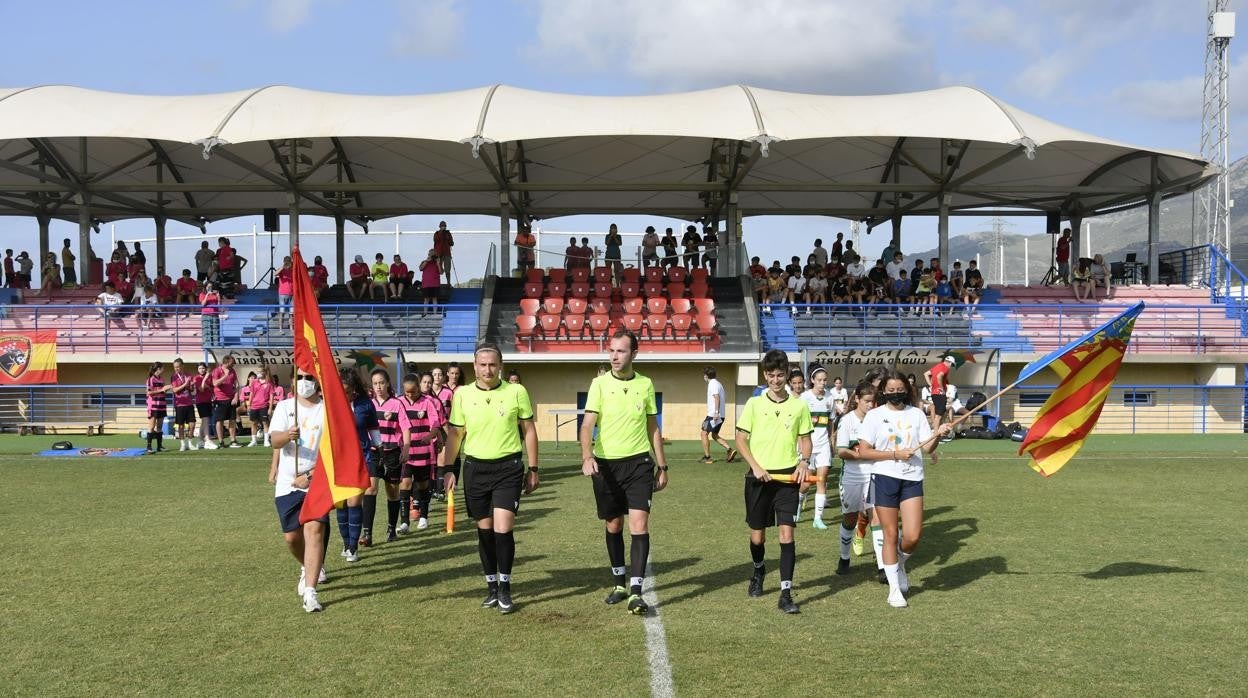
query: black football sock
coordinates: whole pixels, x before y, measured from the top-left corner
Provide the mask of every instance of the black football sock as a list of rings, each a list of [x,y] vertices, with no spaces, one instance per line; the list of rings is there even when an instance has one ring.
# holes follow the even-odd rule
[[[510,578],[515,555],[515,543],[513,531],[504,533],[495,532],[494,536],[497,552],[498,577],[501,589],[510,589]]]
[[[765,544],[761,543],[756,544],[751,541],[750,546],[751,557],[756,572],[762,570],[764,566]]]
[[[388,530],[394,530],[398,520],[399,514],[399,501],[387,499],[387,516]]]
[[[649,533],[644,534],[635,534],[631,536],[631,543],[630,560],[631,564],[630,585],[630,594],[640,594],[650,547],[650,538]]]
[[[424,489],[419,491],[417,495],[420,514],[421,517],[428,518],[432,492],[431,488],[427,487]]]
[[[371,533],[375,523],[377,494],[364,494],[362,504],[363,514],[361,523],[363,536],[371,537]]]
[[[497,549],[494,530],[490,529],[478,528],[478,551],[487,584],[492,589],[497,588],[497,574],[498,570]]]
[[[615,533],[606,530],[605,537],[606,545],[613,578],[616,586],[624,586],[626,581],[625,574],[626,570],[623,534],[622,530]]]
[[[411,489],[399,489],[399,501],[400,519],[402,523],[406,524],[410,523],[410,509]]]
[[[795,566],[795,542],[780,543],[780,566],[781,588],[782,593],[791,589]]]
[[[157,451],[163,449],[163,431],[157,431],[156,436]]]
[[[339,531],[345,548],[350,548],[349,523],[349,513],[347,507],[343,506],[336,509],[336,515]]]

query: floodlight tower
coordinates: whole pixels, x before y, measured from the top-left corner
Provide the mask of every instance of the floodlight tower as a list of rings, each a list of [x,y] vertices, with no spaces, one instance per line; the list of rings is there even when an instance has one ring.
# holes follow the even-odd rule
[[[1229,172],[1229,44],[1234,35],[1235,13],[1228,11],[1230,0],[1208,0],[1208,28],[1204,76],[1201,145],[1201,158],[1220,167],[1220,173],[1197,195],[1198,229],[1203,229],[1206,243],[1213,245],[1230,256],[1230,238],[1229,215],[1231,206]]]

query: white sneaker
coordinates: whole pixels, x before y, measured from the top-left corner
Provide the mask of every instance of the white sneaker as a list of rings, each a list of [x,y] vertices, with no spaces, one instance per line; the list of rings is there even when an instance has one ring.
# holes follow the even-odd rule
[[[349,563],[353,563],[358,561],[358,555],[357,551],[353,550],[348,550],[345,556],[345,561]]]
[[[203,450],[205,447],[205,441],[200,441],[197,445],[195,449],[196,450]]]
[[[396,530],[397,534],[405,534],[409,533],[410,528],[408,523],[400,523]]]
[[[215,441],[210,440],[204,443],[203,448],[210,450],[216,450],[220,448]]]
[[[266,436],[263,443],[264,447],[271,447],[271,443],[270,439],[266,433]]]
[[[180,443],[179,452],[183,452],[187,450],[187,445],[185,441],[184,441]]]
[[[348,556],[349,551],[348,549],[344,547],[339,555],[344,558]]]
[[[310,588],[305,590],[302,595],[303,601],[303,607],[306,613],[321,612],[323,608],[318,599],[316,588]]]
[[[242,445],[236,442],[231,442],[231,443],[228,448],[242,448]]]
[[[306,590],[306,586],[304,578],[304,569],[305,568],[301,567],[298,580],[297,587],[297,593],[301,596],[303,596]]]
[[[890,592],[887,601],[890,606],[896,608],[904,608],[908,607],[908,603],[904,595],[900,590]]]
[[[329,581],[329,579],[327,575],[326,570],[322,567],[318,576],[318,583],[325,583]]]
[[[428,528],[428,523],[427,518],[423,517],[418,519],[417,530],[423,530]]]
[[[897,568],[897,576],[899,589],[903,594],[909,592],[910,588],[910,584],[903,563],[899,561]]]
[[[257,441],[253,439],[247,444],[247,447],[253,447],[257,446]]]

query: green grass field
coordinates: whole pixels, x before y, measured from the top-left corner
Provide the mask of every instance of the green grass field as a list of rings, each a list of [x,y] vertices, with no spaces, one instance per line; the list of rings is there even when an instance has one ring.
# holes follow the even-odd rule
[[[797,617],[776,610],[778,544],[769,539],[766,598],[746,598],[749,561],[741,497],[742,464],[697,465],[695,443],[671,446],[672,486],[655,497],[652,561],[676,694],[719,696],[851,694],[961,695],[1243,695],[1248,636],[1242,540],[1236,527],[1248,488],[1248,444],[1241,436],[1094,437],[1075,461],[1050,480],[1036,475],[1006,442],[960,442],[942,447],[940,463],[928,470],[924,539],[911,562],[911,608],[888,608],[870,556],[855,559],[851,576],[835,577],[837,532],[811,530],[808,511],[798,535]],[[518,612],[506,617],[478,607],[483,586],[470,522],[445,536],[440,506],[430,529],[365,551],[354,566],[341,561],[335,528],[322,614],[304,614],[294,590],[298,568],[283,547],[267,482],[268,452],[260,449],[117,459],[48,460],[29,456],[54,437],[0,437],[0,529],[5,573],[0,577],[0,691],[25,695],[141,693],[183,695],[374,693],[444,695],[644,695],[651,689],[643,621],[602,603],[609,582],[600,527],[573,447],[543,444],[543,487],[522,503],[514,588]],[[78,445],[135,445],[135,437],[77,438]]]

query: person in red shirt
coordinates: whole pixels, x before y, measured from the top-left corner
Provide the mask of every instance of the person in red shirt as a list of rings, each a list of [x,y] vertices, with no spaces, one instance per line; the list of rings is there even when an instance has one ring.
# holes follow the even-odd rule
[[[322,257],[318,255],[314,257],[314,264],[309,271],[311,282],[316,298],[319,300],[324,291],[328,286],[328,271],[322,261]]]
[[[1069,285],[1070,273],[1070,252],[1072,231],[1069,227],[1064,229],[1062,234],[1056,244],[1055,259],[1058,269],[1058,276],[1063,284]]]
[[[293,293],[293,261],[291,256],[284,256],[283,265],[276,275],[279,312],[278,311],[279,330],[285,325],[287,315],[292,307]]]
[[[935,282],[939,283],[943,281],[945,277],[939,258],[930,258],[929,272],[933,277]]]
[[[174,302],[178,304],[197,304],[197,299],[196,294],[197,288],[197,284],[191,273],[191,269],[182,269],[182,275],[177,281],[175,285],[176,295]]]
[[[176,293],[173,283],[169,276],[165,274],[163,269],[158,269],[158,274],[153,284],[159,304],[173,304]]]
[[[389,286],[388,290],[390,298],[401,300],[409,284],[408,275],[408,267],[402,260],[399,254],[393,255],[393,262],[390,267]]]
[[[127,270],[119,252],[114,251],[109,262],[106,266],[105,271],[105,278],[117,285],[118,281],[127,277]]]
[[[349,266],[349,281],[347,285],[348,292],[352,299],[357,300],[362,299],[364,291],[369,288],[370,282],[370,271],[368,266],[364,261],[362,255],[355,255],[355,261]]]
[[[452,251],[454,241],[445,221],[440,221],[438,230],[433,235],[433,246],[441,272],[446,275],[446,284],[451,285]]]
[[[947,396],[948,374],[957,362],[953,356],[945,356],[938,364],[924,373],[924,377],[928,384],[931,393],[932,403],[932,411],[929,417],[933,431],[939,426],[947,411]]]
[[[428,306],[436,305],[440,290],[440,276],[435,250],[430,250],[428,257],[419,266],[422,277],[422,292],[423,304]]]
[[[238,380],[234,370],[235,362],[233,355],[227,355],[222,361],[221,365],[211,371],[209,377],[213,392],[213,417],[215,422],[217,442],[209,441],[205,444],[205,448],[210,450],[225,447],[225,431],[229,432],[231,439],[229,448],[240,448],[237,438],[236,410],[238,402],[237,388]]]
[[[237,253],[231,246],[228,237],[218,237],[219,247],[217,251],[217,267],[223,283],[239,283],[241,279],[241,271],[246,265],[248,261]]]

